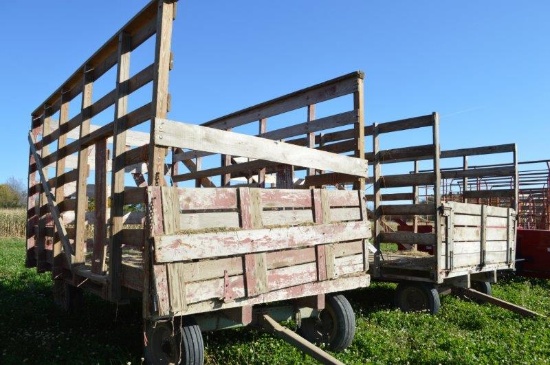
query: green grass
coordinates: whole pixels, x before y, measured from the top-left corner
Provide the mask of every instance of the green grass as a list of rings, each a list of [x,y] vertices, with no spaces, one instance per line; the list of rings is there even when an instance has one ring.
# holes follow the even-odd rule
[[[342,353],[334,355],[347,364],[550,364],[550,320],[522,318],[518,315],[490,305],[481,305],[451,296],[442,297],[442,310],[437,316],[401,313],[392,306],[395,284],[373,284],[370,288],[346,293],[357,314],[357,333],[353,345]],[[24,269],[24,245],[21,239],[7,239],[0,242],[0,364],[141,364],[141,335],[140,302],[118,307],[93,296],[86,296],[86,305],[81,315],[67,315],[53,305],[50,274],[39,274],[33,269]],[[205,333],[207,364],[313,364],[317,363],[283,341],[254,330],[243,329]],[[528,280],[511,276],[493,287],[494,295],[550,316],[550,280]]]

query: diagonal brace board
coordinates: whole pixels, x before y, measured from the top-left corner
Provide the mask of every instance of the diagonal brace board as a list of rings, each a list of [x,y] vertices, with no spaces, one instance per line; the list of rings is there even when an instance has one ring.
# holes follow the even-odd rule
[[[305,147],[288,144],[283,142],[200,126],[182,123],[156,117],[155,144],[160,146],[173,147],[203,151],[235,156],[239,156],[276,162],[284,164],[337,172],[360,177],[367,177],[368,162],[363,159],[350,157]]]
[[[35,146],[34,136],[33,136],[31,131],[28,138],[31,151],[34,156],[40,177],[42,186],[48,201],[48,205],[62,243],[66,255],[65,256],[69,268],[72,264],[73,253],[64,225],[61,223],[59,210],[52,194],[51,189],[44,173],[44,166]]]

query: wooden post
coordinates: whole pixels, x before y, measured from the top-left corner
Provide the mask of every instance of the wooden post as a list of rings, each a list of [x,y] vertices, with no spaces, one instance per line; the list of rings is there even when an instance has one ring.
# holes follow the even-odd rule
[[[232,163],[231,159],[232,155],[222,154],[221,157],[221,166],[224,167],[230,166]],[[230,185],[231,177],[231,173],[223,173],[221,177],[221,186],[228,186]],[[231,131],[231,129],[227,129],[227,131]]]
[[[513,185],[514,193],[514,200],[510,206],[511,208],[515,210],[516,214],[518,212],[519,196],[519,176],[518,165],[517,150],[517,146],[518,145],[514,144],[513,156],[514,170],[514,183],[513,181],[514,187]]]
[[[36,201],[37,193],[40,189],[40,185],[37,181],[37,166],[34,155],[30,147],[29,152],[28,195],[27,198],[27,207],[26,244],[26,256],[25,267],[30,268],[36,266],[36,234],[35,227],[38,223],[38,219],[39,213],[38,214],[39,205],[37,206]],[[39,127],[33,127],[31,131],[32,140],[36,140],[39,133]],[[36,118],[32,118],[31,126]]]
[[[148,169],[148,183],[149,187],[165,185],[164,174],[164,167],[167,148],[155,145],[155,133],[157,125],[157,117],[163,118],[166,117],[168,110],[168,79],[172,61],[171,46],[171,40],[173,24],[175,3],[162,0],[158,0],[157,5],[156,36],[155,54],[153,83],[152,112],[150,126],[150,135]],[[150,240],[145,240],[143,259],[144,276],[143,291],[143,300],[142,313],[144,318],[148,318],[152,313],[154,307],[151,302],[151,283],[154,283],[154,277],[157,273],[153,269],[153,265],[150,250]],[[158,266],[165,272],[159,272],[158,275],[166,277],[166,270],[165,266]]]
[[[258,171],[258,187],[262,188],[266,187],[265,183],[266,173],[266,168],[263,168]],[[261,118],[259,122],[259,134],[261,135],[267,132],[267,118]]]
[[[315,104],[312,104],[307,106],[307,123],[312,123],[315,119]],[[310,131],[307,135],[307,146],[310,148],[315,148],[315,133]],[[316,174],[316,169],[310,168],[307,169],[307,174],[308,176],[312,176]]]
[[[442,244],[441,225],[442,217],[438,209],[441,204],[441,181],[440,158],[439,126],[439,118],[438,114],[434,112],[432,115],[433,117],[433,136],[434,158],[433,162],[434,176],[434,212],[435,210],[434,219],[434,226],[436,241],[434,249],[434,254],[438,263],[436,268],[442,268],[445,264],[445,258],[442,254]],[[438,283],[441,279],[439,270],[435,270],[435,276]]]
[[[419,190],[418,185],[414,185],[413,188],[413,204],[419,204]],[[415,214],[413,218],[413,233],[418,233],[418,222],[419,220],[418,215]],[[419,164],[418,160],[414,160],[414,173],[417,174],[419,173]],[[417,244],[414,244],[410,246],[412,251],[417,251]]]
[[[95,150],[95,189],[94,193],[95,205],[95,217],[94,238],[92,258],[92,264],[91,271],[95,274],[101,274],[105,269],[105,254],[107,235],[106,219],[107,203],[107,141],[104,138],[96,143]]]
[[[365,134],[364,121],[364,81],[362,77],[357,77],[357,89],[354,93],[354,108],[357,113],[357,116],[354,125],[354,131],[356,142],[355,151],[354,156],[360,158],[364,158],[365,154],[365,142],[364,138]],[[363,194],[365,190],[365,178],[358,178],[354,185],[354,189],[361,191]]]
[[[76,193],[77,197],[76,201],[75,222],[76,233],[75,234],[75,259],[73,263],[85,263],[86,226],[85,215],[88,208],[87,189],[88,165],[88,156],[89,148],[85,147],[78,151],[78,172]],[[82,122],[80,126],[80,138],[82,139],[88,135],[90,131],[92,98],[93,86],[93,69],[89,68],[85,65],[83,80],[82,105],[81,111],[82,117]]]
[[[39,226],[38,230],[36,251],[37,263],[37,268],[38,272],[42,272],[46,271],[45,261],[46,239],[46,222],[48,218],[47,207],[48,203],[48,199],[47,195],[52,193],[48,190],[42,189],[42,193],[40,194],[39,215]],[[51,112],[50,108],[45,108],[44,113],[44,117],[42,127],[42,136],[43,138],[51,133]],[[45,144],[41,150],[41,157],[43,158],[49,156],[49,147]],[[46,179],[49,179],[48,167],[44,166],[43,171]]]
[[[62,244],[58,234],[62,233],[57,231],[57,235],[54,235],[53,252],[53,257],[52,278],[58,278],[62,271],[63,260],[62,255]],[[59,122],[59,131],[69,121],[69,108],[70,100],[68,100],[66,92],[62,94]],[[66,158],[62,158],[57,160],[56,169],[56,181],[59,181],[59,177],[65,173]],[[55,197],[56,204],[61,204],[64,200],[64,188],[62,185],[56,184]],[[65,147],[67,143],[67,133],[61,133],[58,138],[58,150],[59,150]]]
[[[468,203],[468,198],[467,200],[466,195],[469,189],[468,188],[468,178],[469,177],[465,176],[463,178],[463,201],[464,203]],[[468,170],[468,156],[463,156],[463,169],[464,171]]]
[[[119,36],[118,53],[118,63],[116,87],[115,119],[113,135],[113,154],[111,190],[111,197],[112,201],[111,212],[111,238],[109,242],[110,262],[109,276],[110,288],[109,296],[111,301],[116,301],[120,300],[121,294],[121,279],[122,251],[121,247],[123,240],[124,190],[125,182],[124,184],[125,165],[122,156],[126,149],[126,127],[124,119],[118,119],[127,114],[128,94],[128,87],[127,80],[129,79],[130,65],[131,38],[128,33],[121,32]]]
[[[161,186],[166,185],[164,178],[164,167],[167,148],[155,145],[156,118],[166,118],[168,110],[168,101],[169,97],[168,92],[169,71],[171,67],[171,39],[172,33],[175,3],[158,0],[157,25],[153,85],[153,104],[150,134],[150,147],[148,173],[148,182],[149,186]]]
[[[382,274],[380,269],[381,263],[381,255],[380,248],[381,242],[382,224],[381,195],[381,165],[379,159],[379,128],[377,123],[373,123],[373,152],[374,156],[373,167],[373,179],[374,211],[374,244],[377,250],[374,256],[374,261],[373,276],[378,277]]]

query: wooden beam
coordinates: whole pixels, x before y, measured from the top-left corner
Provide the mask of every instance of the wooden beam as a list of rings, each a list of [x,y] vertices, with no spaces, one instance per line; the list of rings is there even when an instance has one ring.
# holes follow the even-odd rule
[[[76,214],[75,227],[76,231],[75,238],[75,263],[85,263],[86,230],[85,214],[88,209],[88,200],[86,191],[88,174],[88,145],[78,151],[78,172],[76,198]],[[93,77],[91,69],[86,68],[83,72],[84,76],[82,82],[83,82],[82,103],[81,113],[83,117],[80,127],[80,139],[88,137],[90,130],[91,118],[90,114],[91,110],[93,86]],[[64,154],[60,154],[57,158],[62,158]],[[58,153],[64,149],[57,149]]]
[[[514,152],[515,144],[504,144],[500,145],[484,146],[480,147],[449,150],[441,151],[441,158],[449,158],[480,155],[493,154],[510,152]]]
[[[212,120],[203,124],[205,126],[226,130],[264,118],[268,118],[279,114],[297,109],[352,93],[356,91],[358,86],[357,80],[365,78],[363,72],[354,72],[349,74],[283,96],[245,109],[220,118]]]
[[[94,242],[93,246],[91,272],[95,274],[102,274],[105,269],[105,264],[107,233],[107,152],[107,144],[105,140],[97,142],[95,151],[96,155],[95,184],[95,192],[94,197],[95,205],[94,216],[95,220],[94,229]]]
[[[166,185],[164,167],[167,148],[162,145],[155,144],[157,131],[158,118],[165,118],[168,112],[168,89],[169,75],[171,60],[171,40],[173,27],[174,9],[175,4],[161,1],[158,5],[155,53],[153,90],[152,113],[150,136],[150,148],[148,172],[148,186],[161,186]]]
[[[276,141],[194,125],[179,123],[157,117],[154,143],[161,146],[193,149],[277,162],[286,164],[334,171],[367,178],[367,162],[362,159],[338,155]]]
[[[389,122],[377,124],[378,128],[378,133],[381,134],[392,132],[418,128],[429,127],[433,125],[433,114],[428,115]],[[366,126],[365,129],[365,135],[373,135],[373,126]]]
[[[109,276],[110,288],[109,297],[111,301],[118,301],[121,296],[122,247],[122,238],[124,207],[124,178],[125,172],[124,160],[122,156],[126,151],[126,126],[122,117],[127,114],[128,104],[128,87],[127,80],[129,79],[130,69],[131,36],[125,32],[121,32],[119,36],[118,45],[118,49],[115,114],[114,119],[118,121],[113,125],[113,135],[114,139],[113,148],[113,168],[111,180],[111,196],[112,200],[111,211],[111,238],[109,242],[110,261],[109,264]]]
[[[473,299],[481,300],[495,305],[511,311],[520,315],[530,317],[547,318],[543,315],[525,308],[503,300],[480,292],[470,288],[466,288],[452,287],[453,292],[461,294],[469,297]]]
[[[155,237],[155,253],[157,262],[169,262],[219,257],[283,249],[305,247],[334,242],[348,241],[370,237],[370,226],[368,222],[359,221],[308,226],[300,226],[280,228],[247,230],[207,233],[200,233],[167,235]]]

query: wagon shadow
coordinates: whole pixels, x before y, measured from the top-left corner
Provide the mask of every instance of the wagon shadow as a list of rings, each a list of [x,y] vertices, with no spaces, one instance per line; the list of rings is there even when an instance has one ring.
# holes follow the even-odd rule
[[[370,287],[343,293],[350,302],[356,313],[366,314],[381,311],[395,309],[394,299],[396,284],[390,283],[383,283],[373,282]]]
[[[0,322],[5,330],[0,331],[0,340],[3,346],[3,351],[0,355],[0,363],[54,364],[65,363],[124,363],[131,362],[138,365],[141,361],[142,347],[141,303],[133,303],[121,306],[106,302],[92,295],[85,295],[85,302],[79,313],[71,314],[65,312],[54,304],[52,284],[49,273],[38,275],[31,270],[19,271],[7,280],[0,280]],[[50,354],[46,358],[43,354]]]

